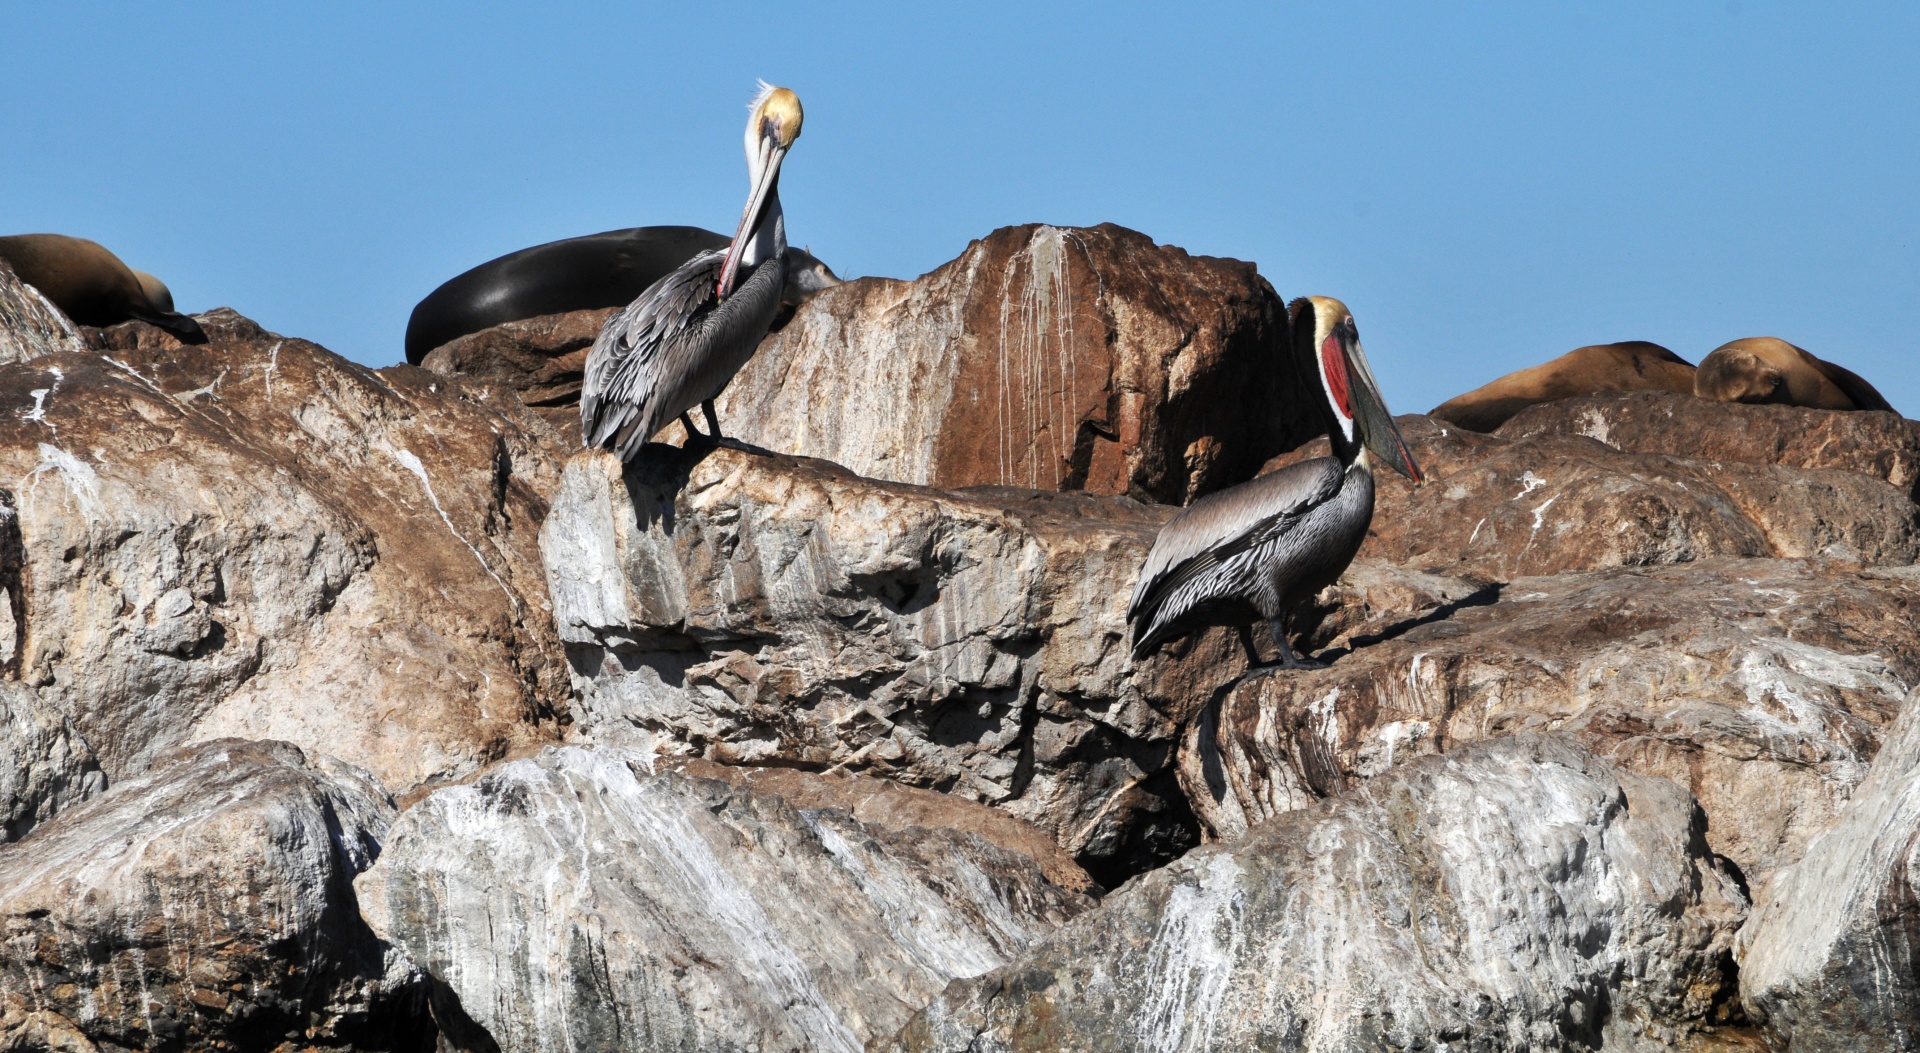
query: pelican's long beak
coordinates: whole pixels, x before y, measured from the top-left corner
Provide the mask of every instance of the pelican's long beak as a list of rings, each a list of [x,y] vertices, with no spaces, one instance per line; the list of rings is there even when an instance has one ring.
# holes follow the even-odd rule
[[[1388,409],[1358,340],[1343,338],[1353,382],[1354,416],[1362,445],[1385,463],[1410,479],[1416,486],[1425,482],[1425,477],[1412,456]]]
[[[763,136],[760,141],[756,169],[757,176],[738,229],[729,248],[718,285],[718,294],[722,299],[731,294],[737,283],[739,269],[746,246],[753,237],[776,187],[781,164],[787,152],[773,136]]]

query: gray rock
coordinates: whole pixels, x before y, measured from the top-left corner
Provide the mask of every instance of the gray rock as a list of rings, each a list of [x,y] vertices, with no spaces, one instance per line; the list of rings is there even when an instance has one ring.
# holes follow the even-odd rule
[[[1234,837],[1253,825],[1421,756],[1519,730],[1566,734],[1628,770],[1672,779],[1694,792],[1709,818],[1708,842],[1757,884],[1804,853],[1808,840],[1829,824],[1867,771],[1887,726],[1920,676],[1920,568],[1874,569],[1822,560],[1715,559],[1677,566],[1624,568],[1524,579],[1470,593],[1467,582],[1366,563],[1328,594],[1349,612],[1328,622],[1338,638],[1315,634],[1333,664],[1325,670],[1277,673],[1237,683],[1187,729],[1180,776],[1198,815],[1219,837]]]
[[[1662,1049],[1714,1024],[1734,996],[1729,947],[1747,908],[1741,890],[1704,847],[1693,802],[1669,781],[1626,775],[1565,742],[1521,736],[1414,762],[1339,798],[1261,826],[1243,841],[1206,847],[1129,885],[995,973],[954,984],[884,1048],[930,1053],[1066,1050],[1521,1050]]]
[[[951,980],[996,968],[1086,905],[1085,898],[1047,883],[1038,866],[971,833],[923,830],[908,838],[868,826],[840,810],[798,811],[776,796],[671,772],[651,774],[652,757],[610,748],[554,747],[490,769],[471,784],[437,790],[400,816],[380,862],[356,883],[368,918],[456,994],[462,1007],[507,1051],[666,1050],[859,1051],[870,1037],[891,1033]]]
[[[723,448],[701,455],[651,445],[623,478],[618,460],[601,452],[571,458],[540,538],[557,622],[576,675],[574,734],[586,740],[702,756],[724,763],[851,769],[996,805],[1044,829],[1106,885],[1179,853],[1196,835],[1172,773],[1177,727],[1211,692],[1243,670],[1246,657],[1228,632],[1209,633],[1136,665],[1127,654],[1124,611],[1134,577],[1158,525],[1172,511],[1112,498],[1006,490],[945,491],[861,478],[828,463]]]
[[[1746,1006],[1782,1050],[1882,1053],[1920,1049],[1920,693],[1915,694],[1891,729],[1871,771],[1839,818],[1810,844],[1802,861],[1778,874],[1756,898],[1755,917],[1740,934],[1741,989]]]
[[[350,880],[372,862],[394,806],[368,774],[325,758],[310,760],[290,744],[226,741],[201,744],[162,759],[155,773],[132,778],[0,849],[0,1013],[18,1034],[68,1042],[76,1035],[103,1048],[266,1049],[289,1040],[316,1047],[409,1048],[431,1040],[418,973],[376,940],[356,911]]]
[[[0,364],[23,362],[48,354],[82,351],[84,346],[80,334],[71,321],[32,286],[20,281],[7,261],[0,259]]]
[[[13,682],[0,681],[0,843],[18,839],[62,810],[105,790],[105,779],[90,748],[65,718],[50,710],[34,692]]]

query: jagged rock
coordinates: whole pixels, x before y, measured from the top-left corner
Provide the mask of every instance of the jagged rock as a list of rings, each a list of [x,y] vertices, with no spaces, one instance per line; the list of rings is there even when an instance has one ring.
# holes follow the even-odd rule
[[[1913,695],[1888,735],[1871,771],[1837,821],[1811,843],[1801,862],[1780,872],[1756,898],[1755,917],[1740,934],[1741,986],[1745,1004],[1780,1048],[1798,1053],[1902,1053],[1920,1048],[1920,693]]]
[[[569,449],[579,446],[580,424],[579,398],[586,357],[606,320],[620,308],[606,308],[543,316],[510,322],[455,339],[428,352],[420,363],[421,367],[444,376],[461,376],[516,392],[527,406],[554,429],[558,440]]]
[[[1883,476],[1836,468],[1693,459],[1697,452],[1678,442],[1669,452],[1623,452],[1593,438],[1543,427],[1552,414],[1579,414],[1597,400],[1581,399],[1530,408],[1493,436],[1472,433],[1422,416],[1396,419],[1430,482],[1417,489],[1395,473],[1378,473],[1376,514],[1360,555],[1453,574],[1468,573],[1497,579],[1617,566],[1677,563],[1717,556],[1801,557],[1823,555],[1874,565],[1907,565],[1920,559],[1920,507]],[[1324,438],[1269,463],[1268,470],[1300,458],[1327,455]],[[1717,413],[1729,406],[1691,397],[1639,395],[1624,398],[1670,398]],[[1837,416],[1826,411],[1789,410]]]
[[[1115,225],[1073,228],[1031,225],[1003,228],[971,244],[959,258],[912,282],[864,277],[825,291],[802,306],[788,325],[765,343],[720,399],[720,416],[730,435],[779,452],[825,458],[865,476],[943,487],[999,485],[1109,493],[1174,504],[1245,479],[1266,459],[1313,434],[1320,420],[1287,355],[1284,304],[1251,263],[1195,256]]]
[[[1234,685],[1186,731],[1180,777],[1201,820],[1224,838],[1416,757],[1515,731],[1551,731],[1575,738],[1627,769],[1670,778],[1693,791],[1709,816],[1708,841],[1756,881],[1797,860],[1858,784],[1912,683],[1920,682],[1920,569],[1864,570],[1824,561],[1712,560],[1679,567],[1629,568],[1521,580],[1471,593],[1466,582],[1430,590],[1423,615],[1388,613],[1346,632],[1328,670],[1269,674]]]
[[[0,843],[19,839],[41,822],[105,789],[105,778],[86,741],[73,730],[70,722],[46,706],[32,690],[14,682],[0,681]]]
[[[400,816],[378,864],[356,883],[369,920],[443,982],[503,1050],[676,1050],[859,1051],[870,1038],[891,1033],[952,979],[996,968],[1086,905],[1086,899],[1048,884],[1032,861],[961,830],[923,830],[904,837],[858,821],[840,809],[798,810],[772,794],[650,769],[652,757],[609,748],[557,747],[491,769],[469,785],[438,789]]]
[[[48,354],[79,352],[84,349],[82,338],[75,326],[35,288],[19,280],[8,262],[0,258],[0,364],[23,362]]]
[[[829,463],[724,448],[685,452],[649,445],[622,479],[620,463],[607,453],[582,453],[569,460],[541,538],[557,620],[577,679],[573,733],[593,741],[701,755],[725,763],[850,769],[995,804],[1045,830],[1106,885],[1192,844],[1192,821],[1171,774],[1177,727],[1201,700],[1243,670],[1246,658],[1229,633],[1213,631],[1136,666],[1126,652],[1124,610],[1135,574],[1167,509],[1114,498],[1004,490],[944,491],[861,478]]]
[[[10,1030],[26,1047],[177,1049],[256,1050],[296,1041],[302,1048],[431,1049],[433,1028],[422,1003],[421,978],[406,960],[381,945],[356,912],[350,880],[371,863],[394,810],[391,801],[366,773],[326,758],[309,759],[289,744],[227,741],[200,744],[157,761],[155,773],[122,781],[109,792],[52,820],[19,842],[0,846],[0,1042]]]
[[[1405,765],[1337,799],[1259,827],[1245,841],[1203,848],[1129,885],[995,973],[954,984],[882,1049],[984,1053],[1069,1050],[1402,1049],[1662,1050],[1722,1017],[1734,995],[1730,945],[1747,906],[1738,884],[1705,849],[1693,803],[1672,782],[1624,774],[1561,740],[1520,736]]]
[[[184,742],[229,736],[285,739],[369,768],[393,790],[474,770],[513,747],[555,738],[552,712],[566,693],[564,658],[550,624],[535,537],[557,467],[515,403],[485,403],[477,390],[407,367],[372,373],[303,340],[278,338],[225,309],[201,316],[210,343],[189,347],[140,322],[93,332],[100,353],[55,354],[0,369],[0,591],[0,675],[29,687],[50,721],[67,721],[111,780],[145,769],[152,757]]]
[[[1516,440],[1548,435],[1588,437],[1627,452],[1675,454],[1706,461],[1841,469],[1882,479],[1920,501],[1920,423],[1892,413],[1814,410],[1788,406],[1726,403],[1660,392],[1575,399],[1522,411],[1497,431],[1501,437]]]

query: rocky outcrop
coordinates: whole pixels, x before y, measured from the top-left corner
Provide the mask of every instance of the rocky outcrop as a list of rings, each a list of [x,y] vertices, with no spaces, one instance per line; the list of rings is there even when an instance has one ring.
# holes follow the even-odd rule
[[[1764,436],[1745,448],[1745,459],[1704,459],[1719,444],[1645,440],[1632,444],[1659,452],[1630,452],[1574,430],[1599,398],[1535,406],[1489,437],[1420,416],[1397,419],[1429,482],[1418,489],[1394,473],[1379,473],[1376,515],[1360,555],[1453,574],[1475,574],[1495,580],[1605,567],[1678,563],[1718,556],[1779,557],[1827,556],[1870,565],[1907,565],[1920,558],[1920,507],[1889,476],[1911,483],[1905,450],[1780,457],[1780,461],[1828,461],[1837,467],[1768,462]],[[1780,408],[1732,406],[1675,395],[1634,395],[1621,400],[1685,400],[1669,408],[1701,407],[1707,421],[1719,420],[1724,410],[1776,410]],[[1322,438],[1271,462],[1267,469],[1327,451]],[[1787,409],[1804,417],[1876,416]],[[1804,421],[1811,427],[1833,426],[1827,421]],[[1851,430],[1864,439],[1872,427]],[[1884,472],[1858,470],[1880,464]]]
[[[1886,725],[1899,713],[1909,685],[1920,683],[1920,569],[1865,570],[1825,561],[1714,560],[1681,567],[1631,568],[1523,579],[1468,595],[1466,583],[1437,587],[1417,580],[1399,585],[1417,609],[1411,616],[1392,609],[1332,641],[1330,669],[1259,676],[1235,685],[1187,731],[1180,772],[1199,817],[1221,837],[1235,837],[1254,825],[1391,770],[1412,758],[1515,732],[1551,732],[1575,739],[1630,770],[1669,778],[1696,794],[1709,817],[1708,842],[1758,882],[1780,866],[1796,861],[1865,775]]]
[[[699,755],[722,763],[850,769],[993,804],[1044,829],[1105,884],[1177,854],[1193,841],[1192,821],[1172,776],[1177,728],[1201,699],[1244,669],[1245,656],[1230,634],[1216,631],[1136,666],[1126,654],[1124,608],[1135,573],[1166,511],[1121,499],[1015,491],[944,491],[860,478],[828,463],[728,448],[685,451],[650,445],[626,474],[608,453],[581,453],[569,461],[541,538],[557,623],[575,672],[574,734],[592,741]]]
[[[1500,437],[1516,441],[1545,436],[1584,436],[1625,452],[1679,454],[1702,461],[1845,470],[1883,480],[1920,501],[1920,423],[1892,413],[1821,411],[1788,406],[1727,403],[1669,394],[1644,393],[1574,399],[1523,411],[1499,430]]]
[[[420,362],[421,367],[443,376],[458,376],[517,393],[526,406],[555,430],[556,440],[569,449],[579,445],[580,425],[579,399],[586,358],[605,321],[620,308],[608,308],[542,316],[507,323],[464,336],[434,348]]]
[[[868,1039],[891,1033],[953,979],[998,967],[1087,905],[1085,898],[1049,884],[1032,861],[966,831],[918,829],[908,837],[862,822],[841,809],[797,810],[777,796],[672,772],[653,773],[650,756],[607,748],[564,747],[492,768],[469,785],[439,789],[400,816],[379,863],[357,882],[368,918],[441,980],[502,1050],[677,1050],[860,1051]]]
[[[310,759],[286,743],[208,742],[156,760],[156,773],[129,779],[0,850],[0,1042],[12,1038],[22,1048],[251,1050],[277,1048],[424,1049],[433,1045],[420,974],[378,942],[357,913],[350,881],[371,864],[394,810],[391,801],[367,774],[326,758]]]
[[[1747,1007],[1781,1049],[1812,1052],[1892,1053],[1920,1048],[1920,694],[1910,698],[1868,775],[1839,819],[1811,843],[1802,861],[1779,874],[1757,898],[1755,918],[1741,934],[1741,988]]]
[[[566,690],[564,660],[547,611],[535,537],[557,467],[517,404],[487,400],[480,389],[406,367],[372,373],[303,340],[275,337],[228,310],[201,316],[210,343],[192,347],[140,322],[92,332],[97,352],[44,355],[0,373],[0,675],[27,690],[6,697],[17,718],[79,738],[109,779],[144,771],[155,757],[182,743],[229,736],[284,739],[370,769],[393,791],[474,770],[512,748],[553,738],[553,715]]]
[[[1698,811],[1671,782],[1627,775],[1562,742],[1522,736],[1411,763],[1333,802],[1282,817],[1235,844],[1204,847],[1127,887],[999,971],[951,986],[886,1047],[919,1053],[1048,1050],[1381,1049],[1663,1050],[1724,1016],[1734,996],[1730,945],[1747,906],[1737,882],[1715,862],[1698,835]]]
[[[22,362],[47,354],[79,351],[83,349],[81,336],[70,320],[33,287],[19,280],[8,261],[0,258],[0,364]]]
[[[864,277],[813,297],[757,354],[722,396],[718,410],[729,434],[771,450],[832,460],[864,476],[943,487],[998,485],[1117,494],[1174,504],[1250,477],[1262,461],[1312,435],[1320,417],[1301,390],[1286,350],[1284,305],[1251,263],[1195,256],[1111,224],[1086,229],[1030,225],[1004,228],[970,245],[959,258],[912,282]]]
[[[16,840],[53,815],[104,790],[107,782],[91,749],[68,720],[43,705],[32,690],[12,682],[0,681],[0,843]]]

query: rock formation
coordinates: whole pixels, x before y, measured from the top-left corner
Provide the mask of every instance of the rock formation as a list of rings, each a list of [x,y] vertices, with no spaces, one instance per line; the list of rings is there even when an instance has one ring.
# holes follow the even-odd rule
[[[466,378],[516,392],[527,407],[554,429],[557,443],[571,448],[580,441],[579,399],[586,357],[605,322],[618,308],[541,316],[507,323],[458,338],[429,351],[419,365],[443,376]]]
[[[48,354],[80,351],[83,347],[80,335],[72,323],[36,289],[18,280],[11,267],[4,259],[0,259],[0,363],[22,362]]]
[[[1130,885],[998,971],[952,985],[884,1048],[924,1053],[1080,1050],[1401,1049],[1661,1050],[1725,1017],[1733,997],[1731,943],[1748,905],[1736,881],[1718,865],[1697,836],[1698,813],[1684,791],[1664,780],[1627,775],[1562,742],[1518,736],[1407,765],[1332,802],[1288,814],[1231,845],[1207,846]]]

